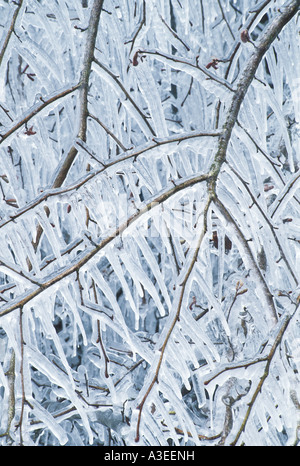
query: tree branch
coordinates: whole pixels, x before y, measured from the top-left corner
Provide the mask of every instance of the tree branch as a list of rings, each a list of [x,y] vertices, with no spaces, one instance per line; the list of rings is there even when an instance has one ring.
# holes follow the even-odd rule
[[[219,137],[222,133],[218,131],[205,131],[199,132],[195,131],[188,133],[184,133],[177,136],[173,136],[163,139],[153,138],[152,142],[148,143],[143,147],[137,149],[129,150],[116,158],[102,161],[97,159],[97,161],[103,165],[103,167],[97,170],[90,172],[84,177],[77,182],[69,186],[53,189],[46,190],[39,196],[24,207],[20,209],[8,219],[0,224],[0,229],[17,219],[49,198],[61,195],[78,189],[82,186],[87,183],[95,177],[99,176],[110,167],[121,164],[131,159],[136,160],[139,156],[157,149],[161,146],[172,144],[179,144],[187,140],[205,137]],[[80,147],[87,151],[86,145],[79,140],[75,143]]]
[[[274,239],[278,248],[278,252],[279,252],[281,257],[284,261],[296,285],[298,285],[298,280],[296,275],[288,260],[287,259],[275,230],[274,226],[269,218],[255,198],[247,184],[242,178],[236,170],[229,164],[228,165],[234,174],[242,183],[244,187],[248,193],[252,201],[255,205],[268,225]],[[300,176],[298,174],[297,178]]]
[[[150,55],[159,60],[172,66],[172,68],[189,73],[196,79],[199,71],[204,74],[209,78],[228,89],[230,91],[234,93],[234,89],[227,80],[223,78],[218,76],[210,71],[204,66],[197,63],[196,65],[191,62],[187,61],[183,59],[173,55],[169,55],[156,50],[140,50],[139,53],[141,55]]]
[[[218,149],[210,170],[210,180],[208,190],[221,212],[230,223],[234,225],[240,239],[247,251],[253,267],[260,279],[268,304],[271,319],[275,324],[277,320],[276,311],[271,294],[263,277],[254,259],[251,251],[239,228],[235,223],[232,217],[225,207],[217,197],[217,182],[220,171],[226,159],[227,151],[233,129],[236,123],[240,109],[248,89],[254,78],[259,65],[263,57],[273,42],[278,36],[282,29],[293,17],[299,9],[300,0],[291,0],[285,7],[275,18],[263,35],[249,59],[244,69],[238,82],[236,91],[232,98],[231,104],[227,113],[223,129],[223,135],[220,137]]]
[[[199,251],[203,240],[207,231],[207,214],[209,207],[211,203],[211,199],[209,198],[204,209],[204,217],[203,228],[199,237],[196,247],[191,259],[189,267],[180,285],[181,289],[178,303],[176,312],[172,320],[166,336],[162,346],[160,349],[160,357],[156,367],[155,373],[142,400],[139,404],[138,408],[139,412],[136,429],[136,436],[135,441],[138,442],[140,437],[140,427],[142,412],[145,403],[154,385],[159,382],[159,373],[162,365],[168,342],[177,323],[179,319],[186,287],[198,257]]]
[[[34,105],[29,111],[24,114],[18,122],[13,124],[6,132],[0,135],[0,145],[10,136],[21,127],[27,124],[28,122],[45,108],[54,102],[74,92],[80,87],[80,82],[70,87],[67,87],[51,96],[46,98],[40,98],[40,102]]]
[[[114,75],[111,70],[104,65],[98,60],[94,57],[94,62],[103,70],[107,73],[118,86],[119,87],[138,114],[142,119],[144,123],[150,132],[153,136],[157,136],[154,130],[151,126],[149,122],[144,114],[136,103],[132,98],[118,77]]]
[[[14,12],[13,15],[9,29],[3,44],[2,48],[0,52],[0,66],[1,66],[3,59],[5,53],[9,43],[11,36],[14,31],[16,22],[21,9],[22,8],[23,0],[19,0],[19,2],[17,5],[17,7]]]
[[[241,243],[241,244],[245,251],[251,267],[255,272],[255,273],[258,278],[266,300],[269,316],[267,315],[272,323],[272,326],[276,324],[278,319],[276,309],[273,301],[273,297],[270,291],[265,279],[254,258],[251,250],[248,243],[245,238],[241,230],[228,210],[221,201],[217,197],[213,200],[215,204],[218,209],[227,222],[231,224],[234,228]]]
[[[291,319],[292,315],[286,315],[283,319],[283,321],[280,327],[275,340],[267,357],[266,356],[267,362],[262,377],[261,377],[257,386],[248,405],[247,411],[242,423],[234,439],[230,445],[235,446],[237,443],[241,435],[245,429],[251,411],[258,396],[261,392],[263,385],[269,374],[270,366],[273,358],[275,354],[277,348],[281,342],[284,334],[286,330]]]
[[[209,189],[214,193],[216,192],[216,181],[222,166],[225,161],[228,146],[231,136],[233,128],[237,122],[238,115],[242,104],[249,87],[254,79],[257,70],[263,57],[273,42],[278,36],[283,28],[292,18],[297,12],[299,8],[300,0],[292,0],[274,20],[264,33],[256,48],[250,57],[238,82],[236,91],[232,98],[231,104],[227,114],[225,122],[223,126],[223,134],[220,139],[219,146],[213,163],[211,167],[211,173],[212,181]]]
[[[92,63],[94,56],[94,52],[100,17],[104,0],[95,0],[91,11],[87,37],[85,53],[83,61],[83,69],[81,74],[79,98],[80,106],[80,120],[79,124],[78,137],[85,142],[86,140],[88,109],[88,89]],[[53,182],[52,187],[55,188],[62,186],[75,159],[78,151],[74,145],[73,145],[66,157],[62,165]]]
[[[23,306],[39,295],[45,290],[67,277],[74,273],[87,263],[101,250],[122,234],[126,229],[149,211],[166,201],[179,192],[187,188],[195,185],[208,179],[207,174],[194,176],[186,180],[182,180],[170,189],[166,190],[133,214],[122,224],[118,228],[90,250],[82,255],[71,265],[57,271],[54,276],[47,277],[41,282],[37,288],[28,292],[19,299],[1,308],[0,313],[0,317],[9,313]]]

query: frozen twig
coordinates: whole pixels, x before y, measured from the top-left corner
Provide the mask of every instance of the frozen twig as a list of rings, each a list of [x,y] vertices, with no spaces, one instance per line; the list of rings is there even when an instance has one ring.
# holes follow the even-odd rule
[[[40,283],[40,287],[32,291],[32,290],[28,292],[19,299],[14,300],[9,304],[1,308],[0,313],[0,317],[22,307],[45,290],[76,272],[88,262],[101,250],[124,232],[128,227],[139,219],[145,214],[154,208],[166,201],[177,193],[189,187],[205,181],[208,179],[207,174],[202,174],[190,178],[186,180],[182,180],[170,189],[167,189],[148,203],[138,210],[132,215],[112,233],[91,249],[86,252],[68,267],[64,267],[63,270],[58,270],[53,277],[47,277]]]
[[[154,129],[152,127],[144,114],[132,97],[130,95],[121,81],[111,70],[98,60],[99,59],[94,58],[94,62],[103,70],[106,72],[117,85],[123,93],[135,110],[146,126],[150,132],[153,136],[156,136]]]
[[[199,63],[195,64],[182,58],[173,55],[169,55],[161,52],[157,50],[140,50],[138,53],[141,55],[148,55],[152,56],[158,60],[169,65],[173,68],[191,74],[195,78],[197,78],[199,72],[205,75],[210,79],[223,86],[227,89],[233,93],[236,91],[234,89],[227,80],[223,78],[218,76],[214,73],[210,71],[204,66],[200,65]]]
[[[166,336],[162,345],[160,349],[160,357],[156,367],[154,375],[150,382],[146,392],[138,406],[139,413],[137,422],[136,431],[136,436],[135,441],[139,443],[140,435],[140,427],[143,408],[152,390],[154,385],[159,382],[159,375],[169,340],[177,323],[179,320],[182,307],[183,299],[185,294],[186,288],[195,264],[197,260],[200,249],[207,230],[207,215],[209,207],[212,199],[208,198],[206,205],[204,209],[204,218],[203,227],[198,239],[193,255],[192,255],[188,269],[180,285],[181,289],[175,314],[172,320]]]
[[[244,187],[248,193],[253,203],[257,208],[264,219],[268,226],[276,243],[280,256],[284,261],[296,285],[298,284],[298,279],[295,272],[288,259],[284,251],[277,234],[276,233],[276,228],[273,223],[271,217],[269,218],[267,214],[264,210],[260,205],[246,182],[242,178],[238,172],[229,164],[228,165],[234,174],[242,183]]]
[[[79,91],[80,111],[78,137],[84,141],[86,141],[88,110],[88,92],[91,69],[93,60],[99,22],[103,4],[103,0],[95,0],[91,11],[88,29],[85,53],[83,61],[83,66],[80,81]],[[73,144],[53,182],[52,187],[55,188],[62,186],[75,159],[77,154],[77,149]]]
[[[269,374],[270,366],[276,351],[282,340],[284,334],[286,330],[291,319],[292,315],[287,315],[283,317],[283,318],[276,337],[271,349],[266,358],[266,363],[263,374],[259,380],[259,382],[253,394],[249,403],[248,402],[248,407],[244,418],[238,431],[234,439],[231,443],[232,446],[236,445],[240,437],[244,431],[251,412],[258,396],[262,392],[263,385]]]
[[[30,120],[36,116],[45,108],[60,99],[76,91],[80,87],[80,83],[76,84],[65,88],[50,96],[43,98],[41,97],[39,102],[38,102],[28,111],[19,119],[19,121],[13,123],[9,129],[4,133],[0,134],[0,145],[10,136],[23,126],[27,124]]]
[[[90,181],[95,177],[99,176],[106,170],[115,165],[120,165],[120,169],[122,167],[122,163],[132,159],[134,162],[141,155],[145,155],[148,151],[150,156],[152,150],[157,150],[160,146],[184,143],[186,141],[193,139],[208,137],[218,138],[223,133],[217,129],[216,131],[193,131],[189,133],[184,133],[174,136],[168,137],[163,139],[153,138],[152,142],[148,143],[144,146],[132,150],[128,150],[116,158],[101,161],[97,159],[97,162],[101,164],[102,168],[90,172],[77,182],[71,185],[53,189],[52,187],[46,190],[24,207],[20,209],[8,219],[1,223],[0,224],[0,229],[19,218],[27,212],[33,209],[50,198],[69,193],[80,188]],[[86,151],[94,158],[94,154],[88,150],[87,145],[79,140],[75,143]]]

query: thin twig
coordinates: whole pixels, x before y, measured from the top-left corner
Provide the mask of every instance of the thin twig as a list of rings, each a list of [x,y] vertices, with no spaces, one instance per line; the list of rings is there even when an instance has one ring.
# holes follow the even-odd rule
[[[55,274],[45,278],[40,287],[23,295],[20,300],[16,300],[2,307],[0,311],[0,317],[9,313],[23,306],[37,296],[50,287],[59,282],[63,279],[73,274],[88,262],[101,250],[113,241],[117,237],[126,231],[128,227],[154,208],[166,201],[179,192],[197,184],[206,181],[209,177],[205,174],[201,174],[185,180],[183,178],[179,183],[163,192],[143,206],[133,214],[112,233],[104,239],[98,244],[95,244],[92,250],[89,250],[82,255],[69,266],[59,270]]]
[[[237,299],[237,297],[247,292],[248,291],[246,288],[242,290],[243,284],[242,282],[238,281],[236,285],[235,294],[233,298],[232,302],[228,310],[227,317],[227,321],[229,320],[230,314],[233,307]]]
[[[232,216],[229,211],[221,201],[217,197],[214,200],[215,205],[225,220],[234,227],[236,233],[247,255],[252,270],[254,270],[264,294],[266,300],[267,308],[268,312],[266,317],[269,318],[270,322],[274,325],[276,324],[278,319],[276,310],[275,305],[273,300],[273,296],[263,275],[255,260],[252,252],[247,241],[244,236],[240,228]]]
[[[290,191],[298,181],[300,177],[300,173],[296,173],[296,175],[286,184],[282,190],[282,191],[277,197],[272,208],[271,218],[273,217],[277,210],[280,206],[281,203],[285,197]],[[294,195],[294,199],[298,202],[299,205],[299,201]]]
[[[193,64],[193,63],[183,59],[176,56],[166,54],[161,52],[157,50],[141,50],[138,52],[142,55],[148,55],[153,56],[158,60],[163,61],[163,63],[167,63],[174,68],[187,73],[189,69],[191,75],[196,78],[199,71],[204,74],[210,79],[214,81],[223,86],[233,93],[235,92],[234,88],[231,85],[226,79],[220,77],[208,70],[205,66],[201,66],[200,64]]]
[[[98,60],[94,57],[94,62],[109,75],[112,79],[118,86],[139,115],[140,116],[150,132],[153,136],[157,136],[154,130],[151,126],[149,122],[144,114],[141,110],[128,92],[123,84],[117,76],[108,68]]]
[[[266,357],[262,357],[249,361],[241,362],[237,363],[227,366],[223,367],[222,369],[217,371],[207,379],[204,381],[204,385],[208,385],[209,383],[220,375],[225,372],[230,371],[237,369],[250,367],[251,366],[262,362],[266,362],[268,358],[265,356]]]
[[[105,366],[105,370],[104,373],[106,378],[110,377],[109,376],[108,367],[108,365],[110,361],[106,353],[106,351],[102,341],[101,330],[100,325],[100,320],[97,320],[97,328],[98,334],[97,343],[99,343],[103,354]]]
[[[0,145],[11,135],[24,125],[25,125],[34,117],[38,114],[45,108],[51,104],[64,97],[74,92],[80,87],[80,82],[70,87],[67,87],[60,91],[50,97],[41,98],[39,102],[32,107],[31,110],[21,117],[19,121],[11,126],[9,130],[2,134],[0,134]]]
[[[161,15],[160,14],[160,18],[163,23],[166,27],[171,33],[175,38],[176,39],[185,47],[187,51],[190,51],[190,48],[178,35],[167,23]]]
[[[193,82],[193,79],[195,78],[191,77],[191,79],[188,91],[186,95],[181,104],[181,108],[185,103],[185,102],[190,94],[191,94]]]
[[[194,252],[191,259],[189,267],[185,275],[181,284],[181,290],[177,307],[176,312],[172,320],[163,344],[160,349],[160,357],[158,362],[156,368],[154,375],[150,383],[146,392],[138,406],[139,411],[136,429],[136,434],[135,441],[138,442],[140,437],[140,427],[142,412],[144,406],[146,401],[150,394],[154,385],[159,382],[159,374],[163,361],[168,343],[175,327],[179,319],[186,287],[198,257],[199,251],[207,230],[207,214],[211,201],[210,197],[207,201],[204,211],[204,217],[203,228],[199,236],[198,242]]]
[[[0,229],[12,222],[49,198],[54,197],[77,190],[95,177],[99,176],[102,173],[109,168],[115,165],[121,164],[131,159],[136,160],[139,156],[156,149],[161,145],[178,144],[191,139],[195,139],[205,137],[218,137],[223,133],[219,130],[215,131],[208,131],[198,132],[194,131],[190,133],[170,137],[163,139],[153,139],[152,143],[147,143],[145,147],[134,150],[130,150],[114,159],[110,159],[98,162],[104,166],[101,169],[91,172],[75,184],[53,190],[52,188],[49,190],[44,192],[24,207],[0,224]],[[87,151],[87,145],[83,143],[82,145],[79,140],[76,143]],[[87,153],[92,154],[92,150]]]
[[[100,17],[104,0],[95,0],[91,10],[85,53],[83,61],[83,65],[80,82],[79,103],[80,101],[80,119],[79,128],[77,136],[85,142],[86,140],[88,109],[88,89],[91,70],[93,60]],[[77,155],[77,150],[75,146],[72,146],[57,174],[53,182],[52,187],[55,188],[62,186]]]
[[[131,41],[130,54],[134,48],[135,42],[139,34],[143,27],[146,23],[146,5],[145,0],[143,0],[142,18],[139,25],[137,30],[132,39],[125,43],[130,43]]]
[[[288,315],[284,317],[275,340],[267,357],[267,362],[265,366],[264,372],[262,376],[259,380],[259,382],[255,390],[249,403],[248,402],[248,407],[245,416],[237,433],[234,439],[230,445],[235,446],[237,443],[241,435],[244,431],[253,407],[258,396],[261,392],[263,385],[269,374],[270,366],[273,358],[275,354],[276,350],[279,345],[291,319],[292,315]]]
[[[221,0],[217,0],[218,2],[219,7],[221,11],[222,16],[232,37],[233,39],[234,41],[235,39],[235,37],[233,33],[229,23],[224,12],[223,6],[222,5],[220,1]]]
[[[298,284],[298,279],[284,252],[278,237],[275,231],[275,228],[271,221],[260,205],[255,198],[247,184],[235,169],[228,163],[229,168],[234,174],[241,182],[251,198],[252,201],[255,205],[261,214],[268,225],[275,241],[281,258],[283,259],[296,285]]]
[[[123,376],[117,380],[114,384],[115,387],[130,373],[142,364],[145,360],[142,358],[141,359],[131,366]]]

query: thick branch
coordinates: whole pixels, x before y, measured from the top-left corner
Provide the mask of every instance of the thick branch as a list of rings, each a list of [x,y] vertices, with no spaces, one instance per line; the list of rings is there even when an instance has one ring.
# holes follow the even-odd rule
[[[0,317],[9,313],[23,306],[39,295],[45,290],[67,277],[76,272],[87,263],[101,250],[113,241],[117,237],[121,235],[126,229],[149,211],[166,201],[179,192],[208,179],[206,174],[202,175],[197,175],[186,180],[181,180],[181,182],[161,194],[148,203],[142,208],[132,215],[112,233],[86,253],[69,266],[59,270],[54,276],[48,277],[35,289],[27,293],[18,299],[8,305],[4,306],[0,312]]]
[[[104,0],[95,0],[91,11],[85,53],[83,63],[83,69],[81,74],[80,87],[80,94],[79,98],[80,104],[80,121],[78,133],[78,137],[84,141],[86,140],[88,109],[88,93],[89,81],[94,53],[99,22]],[[55,188],[62,186],[73,163],[78,152],[75,146],[72,146],[61,167],[54,180],[52,187]]]
[[[254,79],[257,70],[263,57],[273,42],[277,37],[283,28],[293,17],[297,13],[300,4],[300,0],[293,0],[286,5],[286,7],[281,9],[279,14],[273,21],[261,38],[247,63],[241,76],[238,82],[236,91],[232,98],[232,100],[223,128],[223,136],[220,138],[218,150],[211,168],[212,181],[210,185],[210,189],[214,194],[216,191],[216,184],[219,173],[224,162],[225,162],[227,150],[233,129],[237,121],[238,115],[242,104],[249,87]]]
[[[247,63],[241,76],[237,84],[237,88],[230,105],[223,128],[223,135],[220,137],[218,149],[211,167],[210,173],[209,192],[219,208],[221,212],[230,223],[234,225],[239,237],[244,245],[250,259],[253,267],[260,278],[271,313],[271,318],[275,323],[277,320],[276,311],[271,294],[263,277],[254,259],[251,251],[241,232],[228,211],[217,198],[217,183],[219,174],[223,164],[226,160],[227,151],[234,126],[237,122],[238,115],[248,89],[252,82],[259,65],[263,57],[273,42],[278,36],[282,29],[293,17],[299,9],[300,0],[292,0],[284,7],[266,30]]]

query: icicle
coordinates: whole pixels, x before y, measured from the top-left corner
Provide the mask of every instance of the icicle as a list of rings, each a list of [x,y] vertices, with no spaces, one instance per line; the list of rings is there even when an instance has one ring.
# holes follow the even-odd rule
[[[114,294],[108,284],[100,273],[97,267],[95,265],[90,271],[91,275],[93,279],[97,285],[102,291],[105,297],[108,299],[112,306],[115,314],[115,320],[122,326],[125,333],[128,344],[133,347],[131,343],[131,339],[128,328],[126,324],[121,310]]]
[[[53,325],[52,318],[53,311],[54,307],[55,294],[53,294],[53,290],[50,290],[49,295],[46,300],[45,291],[43,296],[38,298],[38,300],[43,299],[43,306],[37,306],[36,304],[34,311],[36,315],[40,320],[43,328],[47,337],[50,337],[54,344],[61,361],[69,377],[69,382],[71,387],[75,388],[75,385],[70,367],[68,362],[63,348],[62,343],[59,338]],[[52,295],[50,296],[51,291],[52,291]],[[44,307],[47,305],[47,308]]]
[[[144,270],[143,270],[141,266],[137,261],[133,259],[132,255],[124,250],[119,254],[123,262],[134,281],[136,286],[139,291],[140,296],[143,297],[144,293],[142,286],[148,291],[150,295],[153,299],[161,315],[164,316],[166,312],[162,304],[159,296],[157,291],[155,287]]]
[[[63,428],[59,424],[57,420],[52,416],[50,412],[43,408],[34,398],[30,398],[30,404],[33,408],[33,412],[36,418],[40,421],[44,423],[46,427],[50,429],[52,433],[56,436],[60,443],[60,445],[65,445],[68,440],[68,436]]]
[[[168,131],[161,102],[161,99],[159,94],[152,74],[148,66],[146,61],[144,62],[140,62],[139,65],[134,68],[137,74],[139,87],[145,100],[147,103],[150,113],[152,119],[155,127],[156,136],[161,137],[168,137]]]
[[[77,297],[75,292],[74,291],[74,284],[70,282],[70,284],[66,283],[66,286],[62,287],[61,287],[60,291],[65,300],[66,304],[70,307],[74,320],[74,334],[75,332],[76,325],[79,328],[83,339],[83,344],[86,345],[88,341],[85,329],[81,318],[78,311],[78,307],[76,301],[74,300],[74,296]],[[75,339],[74,344],[74,351],[76,351],[77,346],[77,342]],[[80,286],[79,283],[78,286]]]
[[[184,433],[184,441],[187,442],[189,438],[189,431],[196,445],[199,443],[198,436],[196,431],[195,426],[189,415],[187,411],[183,409],[183,406],[180,399],[177,398],[169,385],[167,385],[165,381],[161,381],[161,388],[164,395],[171,403],[182,428]]]
[[[153,135],[146,124],[144,120],[136,109],[132,104],[126,97],[124,93],[118,85],[110,75],[98,66],[94,67],[96,73],[115,91],[117,96],[122,100],[122,103],[127,110],[129,114],[134,118],[139,125],[141,129],[147,137],[152,137]]]
[[[157,260],[152,251],[149,245],[139,229],[135,239],[144,257],[147,261],[151,271],[154,274],[166,303],[170,312],[171,306],[171,302],[169,294],[161,271],[157,263]]]
[[[169,407],[167,403],[162,402],[159,392],[152,395],[152,406],[155,407],[155,411],[157,411],[160,413],[168,427],[172,436],[172,438],[176,446],[180,446],[178,439],[178,435],[175,430],[174,425],[174,420],[169,412]]]
[[[183,333],[189,336],[199,348],[209,365],[213,368],[215,367],[215,361],[219,362],[220,358],[218,353],[213,344],[210,340],[206,333],[202,328],[200,321],[196,321],[192,316],[187,313],[184,313],[181,318],[182,328]]]
[[[93,436],[92,432],[90,428],[89,422],[85,408],[83,408],[79,399],[72,386],[74,384],[70,384],[70,379],[61,371],[57,369],[53,363],[52,363],[44,356],[40,352],[29,345],[26,345],[26,349],[28,357],[32,366],[33,366],[44,374],[48,377],[50,381],[63,388],[66,394],[72,403],[73,403],[82,419],[83,425],[87,431],[89,437],[89,441],[92,445],[93,440]]]
[[[64,265],[64,261],[61,255],[61,250],[63,246],[62,242],[62,238],[58,235],[56,231],[56,226],[51,225],[51,220],[47,216],[44,208],[40,208],[36,213],[38,220],[41,225],[46,236],[49,242],[59,265],[62,266]]]
[[[114,247],[110,247],[108,248],[107,249],[106,256],[109,261],[111,264],[122,286],[122,288],[126,298],[128,301],[135,315],[137,321],[139,318],[139,314],[138,309],[133,298],[127,282],[125,278],[125,275],[123,271],[121,266],[119,257],[116,253],[116,250],[114,250]]]

